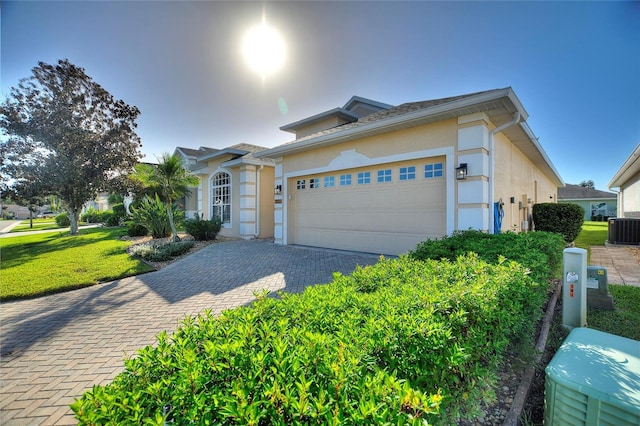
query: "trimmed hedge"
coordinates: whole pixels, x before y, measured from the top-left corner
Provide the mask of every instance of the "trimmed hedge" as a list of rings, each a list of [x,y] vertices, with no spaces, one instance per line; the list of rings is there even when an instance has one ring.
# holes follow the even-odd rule
[[[558,234],[538,231],[534,232],[520,233],[508,232],[492,235],[479,231],[470,230],[466,231],[456,231],[450,236],[437,240],[428,240],[418,244],[414,250],[409,253],[412,258],[420,260],[433,259],[446,259],[453,260],[460,256],[470,252],[478,253],[481,259],[491,263],[497,263],[501,256],[527,266],[535,282],[544,282],[548,279],[559,276],[562,264],[562,253],[565,246],[563,238]]]
[[[567,243],[574,242],[581,230],[584,220],[584,210],[580,205],[569,203],[563,203],[559,204],[553,203],[540,203],[534,205],[532,213],[536,231],[544,231],[562,234]]]
[[[508,343],[528,335],[541,314],[548,286],[537,284],[523,266],[500,257],[491,265],[471,252],[452,261],[416,260],[406,256],[358,269],[350,276],[335,274],[333,284],[311,287],[301,294],[281,294],[281,299],[268,298],[264,292],[253,306],[228,310],[215,318],[210,311],[194,318],[188,316],[171,337],[164,332],[157,336],[157,344],[140,349],[135,357],[125,360],[126,370],[105,386],[95,386],[71,406],[80,424],[219,424],[289,425],[294,424],[343,424],[348,425],[449,423],[462,412],[471,418],[479,401],[488,398],[492,378]]]

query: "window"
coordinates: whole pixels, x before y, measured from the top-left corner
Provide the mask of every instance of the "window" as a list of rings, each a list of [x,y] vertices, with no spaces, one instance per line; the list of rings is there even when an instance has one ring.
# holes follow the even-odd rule
[[[326,188],[335,186],[335,180],[334,176],[327,176],[325,177],[324,178],[324,187]]]
[[[371,180],[370,173],[371,172],[359,172],[357,176],[358,176],[357,184],[369,184]]]
[[[427,178],[442,177],[443,175],[443,163],[435,163],[433,164],[426,164],[425,167],[425,173],[424,177]]]
[[[296,187],[296,189],[301,190],[305,189],[306,185],[306,181],[303,179],[301,180],[297,180]]]
[[[340,175],[340,186],[346,186],[351,185],[351,174]]]
[[[212,218],[219,218],[223,224],[231,224],[231,183],[230,174],[223,172],[221,172],[214,175],[211,180],[212,190],[212,199],[213,203],[212,207]]]
[[[309,188],[312,189],[316,189],[320,187],[320,179],[318,178],[311,178],[309,181]]]
[[[411,166],[407,167],[401,167],[400,170],[400,180],[414,180],[416,177],[415,170],[415,166]]]
[[[379,170],[377,173],[377,181],[378,183],[391,182],[392,178],[392,171],[391,169],[387,169],[385,170]]]

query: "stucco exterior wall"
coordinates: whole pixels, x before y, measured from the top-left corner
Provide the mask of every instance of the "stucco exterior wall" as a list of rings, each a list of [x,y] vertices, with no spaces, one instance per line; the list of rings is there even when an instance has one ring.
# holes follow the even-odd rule
[[[258,238],[273,238],[274,234],[274,167],[263,167],[262,171],[260,171],[260,184],[258,188],[260,192],[259,203],[259,210],[260,214],[259,218],[258,233]]]
[[[631,179],[622,187],[620,189],[621,212],[619,213],[619,217],[636,218],[640,217],[640,175],[637,175]]]
[[[296,138],[301,138],[305,136],[338,126],[347,123],[347,121],[339,117],[331,117],[311,124],[307,126],[302,127],[296,130]]]
[[[197,201],[195,201],[197,210],[206,220],[211,219],[213,214],[212,187],[211,179],[219,172],[224,172],[230,174],[231,190],[231,212],[230,223],[223,224],[219,234],[228,237],[238,237],[247,239],[258,237],[267,238],[273,236],[273,167],[265,165],[259,173],[259,165],[231,162],[232,166],[225,165],[224,163],[234,159],[232,155],[217,157],[208,161],[206,167],[199,170],[200,183],[197,189]]]
[[[518,149],[500,132],[494,137],[495,145],[495,185],[494,190],[495,198],[492,203],[501,199],[504,203],[504,216],[502,224],[502,231],[509,230],[522,231],[525,224],[531,228],[531,223],[523,224],[524,221],[529,221],[533,205],[537,203],[555,202],[557,198],[557,189],[553,181],[548,178]]]
[[[361,139],[323,147],[316,149],[295,154],[287,155],[283,170],[285,174],[303,170],[312,169],[323,166],[327,166],[343,152],[353,150],[369,158],[374,158],[422,150],[429,148],[440,148],[454,145],[457,137],[457,128],[456,119],[444,121],[369,137]]]

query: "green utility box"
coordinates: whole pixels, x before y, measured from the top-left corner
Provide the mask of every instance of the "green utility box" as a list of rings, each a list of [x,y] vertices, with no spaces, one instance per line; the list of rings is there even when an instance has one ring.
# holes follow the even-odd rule
[[[599,425],[636,426],[640,425],[640,342],[587,328],[574,328],[546,368],[544,424],[549,426],[578,425]]]
[[[613,298],[609,291],[608,286],[607,269],[601,266],[587,266],[587,306],[602,309],[614,310],[615,308]]]

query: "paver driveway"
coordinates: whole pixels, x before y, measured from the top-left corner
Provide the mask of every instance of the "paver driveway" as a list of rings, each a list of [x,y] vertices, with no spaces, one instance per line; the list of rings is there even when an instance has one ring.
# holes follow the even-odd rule
[[[334,271],[350,274],[356,266],[375,263],[378,256],[273,245],[271,242],[255,240],[213,244],[158,271],[74,291],[30,300],[4,303],[1,307],[0,345],[0,425],[40,424],[76,424],[68,405],[93,385],[109,383],[123,368],[122,357],[134,354],[136,349],[154,343],[154,337],[162,330],[173,331],[184,316],[197,314],[208,307],[215,313],[254,301],[253,292],[265,288],[275,291],[301,292],[308,285],[330,282]]]

